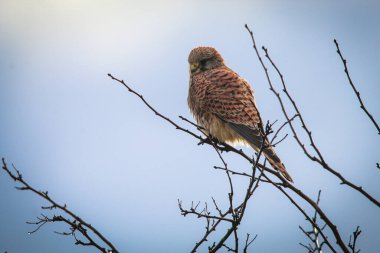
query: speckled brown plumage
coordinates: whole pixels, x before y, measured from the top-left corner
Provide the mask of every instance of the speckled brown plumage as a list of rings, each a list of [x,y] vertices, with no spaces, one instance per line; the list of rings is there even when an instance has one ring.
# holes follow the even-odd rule
[[[239,143],[250,144],[257,152],[263,145],[263,139],[265,148],[263,152],[273,168],[279,171],[288,181],[293,182],[285,167],[267,140],[264,136],[263,124],[253,96],[253,91],[247,81],[242,78],[237,74],[226,66],[222,57],[217,50],[211,47],[197,47],[191,51],[188,59],[190,66],[190,77],[188,101],[188,105],[198,124],[205,128],[208,134],[216,138],[220,141],[234,144]]]

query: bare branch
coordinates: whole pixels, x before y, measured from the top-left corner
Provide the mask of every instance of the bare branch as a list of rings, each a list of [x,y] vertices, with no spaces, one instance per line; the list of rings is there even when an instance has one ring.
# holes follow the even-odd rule
[[[250,241],[250,235],[248,232],[247,235],[244,248],[243,251],[243,253],[247,253],[248,248],[253,242],[257,237],[257,233]]]
[[[315,210],[317,210],[319,215],[326,223],[332,231],[337,241],[337,243],[344,252],[347,253],[349,252],[340,235],[336,227],[328,218],[315,202],[313,201],[306,195],[300,190],[295,187],[284,180],[282,180],[284,184],[292,190],[298,195],[304,199],[310,204],[312,205]],[[288,121],[294,135],[297,136],[296,132],[290,119],[287,113],[281,98],[278,92],[274,89],[269,75],[268,70],[263,61],[257,48],[253,33],[246,24],[245,27],[250,34],[254,49],[259,60],[263,68],[267,78],[267,80],[270,86],[270,90],[275,94],[279,102],[287,121]],[[300,142],[300,146],[304,149],[304,145]],[[297,112],[300,118],[302,117],[298,110]],[[282,73],[278,72],[282,80]],[[308,136],[311,137],[311,132],[307,130],[310,135]],[[277,187],[277,188],[281,190],[281,187]],[[297,208],[301,211],[303,209]],[[263,47],[263,48],[265,52],[265,48]],[[292,202],[293,204],[296,202]]]
[[[339,45],[336,39],[334,39],[334,43],[335,43],[337,49],[337,53],[338,53],[342,62],[344,66],[344,71],[353,90],[360,104],[360,107],[366,114],[372,122],[374,126],[375,126],[377,130],[379,135],[380,135],[380,127],[379,125],[374,118],[367,109],[364,104],[361,97],[359,92],[356,88],[352,80],[348,71],[347,64],[347,60],[345,59],[344,58],[339,47]]]
[[[192,206],[190,209],[187,209],[183,208],[182,203],[182,201],[178,200],[178,206],[181,212],[181,215],[185,216],[189,214],[193,214],[194,215],[198,217],[196,218],[202,218],[200,217],[206,218],[225,221],[232,223],[235,222],[231,219],[227,218],[224,217],[230,212],[228,212],[220,216],[218,216],[210,215],[206,208],[200,211],[197,210],[198,205],[195,207]]]
[[[355,231],[354,231],[352,236],[350,236],[348,247],[349,245],[349,247],[352,251],[352,253],[359,253],[360,251],[360,249],[357,250],[356,247],[357,240],[362,231],[361,231],[359,226],[358,226]]]
[[[290,127],[294,135],[294,137],[299,145],[303,150],[306,156],[311,160],[318,163],[325,169],[340,179],[342,185],[344,184],[359,192],[363,195],[373,203],[379,207],[380,207],[380,202],[367,192],[363,188],[362,186],[358,186],[353,183],[345,178],[342,174],[333,169],[325,160],[322,155],[322,154],[316,145],[312,136],[312,132],[307,127],[302,115],[297,106],[294,100],[289,93],[286,87],[283,76],[275,64],[270,57],[267,50],[264,46],[263,48],[265,55],[272,65],[276,70],[281,79],[282,84],[284,93],[286,94],[288,98],[291,102],[298,115],[303,128],[307,134],[309,138],[310,144],[311,146],[318,155],[318,158],[310,154],[307,150],[305,146],[300,140],[297,133],[294,128],[292,123],[289,122]],[[278,92],[277,93],[271,84],[271,89],[277,97],[281,104],[284,115],[288,118],[285,107],[283,105],[282,100]]]
[[[60,233],[66,235],[72,235],[77,242],[74,244],[85,246],[92,246],[96,248],[100,251],[106,253],[112,252],[117,253],[118,251],[110,241],[102,234],[98,230],[68,209],[67,208],[66,204],[64,205],[59,204],[52,199],[48,194],[48,192],[40,191],[29,185],[22,177],[21,173],[16,168],[12,163],[15,174],[11,172],[6,163],[4,158],[2,158],[2,169],[16,182],[20,183],[22,187],[16,187],[17,189],[22,190],[27,190],[32,192],[36,194],[44,199],[49,202],[49,206],[43,206],[42,209],[47,210],[51,210],[56,209],[64,213],[69,216],[72,220],[68,219],[61,215],[54,215],[50,218],[42,213],[41,217],[37,217],[37,221],[33,222],[27,222],[28,224],[32,224],[38,226],[33,231],[29,232],[31,234],[36,232],[43,226],[48,223],[55,222],[61,222],[65,223],[69,226],[72,233]],[[77,231],[86,238],[88,242],[81,241],[76,238],[75,231]],[[95,241],[99,239],[101,243],[107,245],[108,250]],[[89,234],[89,232],[93,233],[96,237],[94,238],[92,234]]]
[[[318,231],[323,231],[324,227],[325,229],[326,223],[322,228],[318,228],[320,227],[317,222],[317,211],[315,211],[312,219],[313,221],[317,226],[312,225],[312,229],[310,231],[306,231],[305,229],[300,226],[299,227],[301,231],[305,234],[314,245],[308,244],[308,247],[307,247],[310,252],[322,253],[322,248],[325,243],[328,244],[328,242],[324,240],[320,244],[319,238],[320,232]],[[316,204],[319,205],[320,200],[321,190],[319,190],[317,199]],[[321,234],[323,238],[321,239],[328,238]],[[300,244],[300,245],[305,247],[305,245],[301,243]]]
[[[235,251],[238,252],[238,237],[236,233],[238,227],[243,219],[248,202],[251,197],[256,189],[258,188],[261,176],[264,174],[264,170],[261,170],[258,180],[255,180],[256,168],[258,167],[258,163],[264,148],[264,141],[262,141],[262,144],[256,158],[256,161],[252,168],[252,173],[250,177],[250,181],[247,189],[245,197],[242,203],[236,209],[236,214],[233,209],[234,222],[217,244],[214,245],[209,251],[210,253],[214,253],[218,251],[221,247],[225,246],[225,242],[233,232],[235,239]],[[269,122],[266,126],[266,132],[264,133],[263,140],[265,140],[268,134],[272,132]],[[227,171],[227,167],[226,168]]]
[[[358,186],[349,181],[341,174],[328,165],[324,159],[321,153],[317,147],[313,139],[311,131],[307,127],[303,118],[294,100],[290,95],[286,87],[283,76],[276,65],[269,56],[268,51],[265,47],[262,47],[266,57],[270,62],[277,72],[280,77],[283,86],[283,90],[292,104],[297,113],[298,117],[301,121],[302,127],[308,135],[310,142],[310,144],[318,155],[319,158],[310,154],[303,143],[301,142],[295,129],[289,117],[279,93],[275,90],[271,80],[269,76],[268,71],[257,49],[255,41],[252,32],[246,24],[246,28],[250,34],[256,54],[257,55],[264,70],[271,90],[276,96],[279,102],[284,115],[293,133],[294,137],[299,145],[302,149],[307,157],[311,160],[320,164],[321,166],[341,180],[341,184],[344,184],[359,192],[376,205],[380,208],[380,202],[364,190],[362,186]]]

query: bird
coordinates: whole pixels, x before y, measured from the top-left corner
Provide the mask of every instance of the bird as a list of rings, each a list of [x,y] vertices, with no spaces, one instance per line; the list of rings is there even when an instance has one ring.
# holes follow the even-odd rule
[[[226,65],[222,56],[214,47],[204,46],[200,46],[192,49],[188,57],[190,73],[188,97],[187,100],[190,111],[193,115],[198,125],[202,127],[207,135],[217,139],[219,142],[233,144],[248,144],[258,153],[261,148],[263,154],[273,168],[278,171],[287,180],[293,183],[293,180],[268,140],[265,134],[262,120],[255,101],[254,92],[249,83]]]

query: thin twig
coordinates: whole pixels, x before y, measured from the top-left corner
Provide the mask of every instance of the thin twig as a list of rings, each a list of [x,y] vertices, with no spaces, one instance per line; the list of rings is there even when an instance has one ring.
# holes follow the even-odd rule
[[[59,204],[55,201],[49,196],[47,191],[45,192],[36,190],[36,189],[28,184],[23,178],[18,169],[12,164],[15,174],[11,172],[6,163],[4,158],[2,158],[2,167],[12,179],[16,182],[21,183],[22,187],[15,187],[20,190],[27,190],[32,192],[49,202],[50,206],[48,207],[43,207],[43,209],[56,209],[62,211],[66,214],[73,219],[72,221],[60,215],[56,216],[55,214],[51,219],[47,216],[42,214],[41,217],[37,217],[38,221],[34,222],[28,222],[28,224],[33,224],[38,225],[36,229],[30,232],[31,233],[38,231],[41,227],[47,223],[52,222],[63,222],[69,225],[73,229],[78,231],[89,241],[86,243],[80,242],[75,238],[77,244],[79,245],[92,246],[96,248],[100,251],[104,253],[108,253],[110,252],[117,253],[118,251],[114,245],[101,233],[94,227],[88,223],[68,209],[66,205]],[[106,244],[109,250],[102,247],[95,241],[99,239],[102,243]],[[97,236],[96,240],[89,235],[87,231],[91,231],[93,233]]]
[[[251,234],[247,233],[245,244],[243,251],[243,253],[247,253],[248,248],[253,242],[257,237],[257,234],[255,235],[253,239],[250,240],[250,235]]]
[[[362,231],[361,231],[359,226],[358,226],[355,231],[354,231],[352,236],[350,236],[348,247],[349,245],[349,247],[352,251],[352,253],[359,253],[360,251],[360,249],[356,250],[356,246],[357,240]]]
[[[344,58],[339,47],[339,45],[336,39],[334,39],[334,43],[335,43],[337,49],[337,53],[338,53],[342,62],[344,66],[344,71],[353,90],[360,104],[360,107],[366,114],[372,122],[374,126],[375,126],[377,130],[379,135],[380,135],[380,127],[379,125],[369,111],[368,111],[363,102],[359,92],[356,88],[350,76],[347,66],[347,60],[345,59]]]
[[[305,229],[300,226],[299,227],[301,231],[305,234],[314,245],[315,246],[311,246],[310,244],[308,244],[308,248],[311,252],[322,253],[322,248],[325,243],[327,244],[327,242],[323,240],[320,244],[319,237],[320,233],[319,230],[322,231],[326,225],[326,224],[321,228],[319,228],[319,225],[316,228],[313,224],[312,227],[313,228],[309,231],[306,231]],[[318,224],[317,221],[317,211],[315,211],[312,219],[315,224]],[[316,204],[319,205],[320,200],[321,190],[319,190],[317,199]],[[301,243],[300,244],[302,246],[306,246]],[[325,238],[322,235],[323,239]]]

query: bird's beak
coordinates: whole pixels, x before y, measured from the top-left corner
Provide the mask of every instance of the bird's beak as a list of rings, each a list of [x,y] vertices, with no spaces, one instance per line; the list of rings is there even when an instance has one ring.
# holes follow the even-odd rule
[[[199,66],[199,63],[192,63],[191,62],[190,67],[191,72],[195,71]]]

